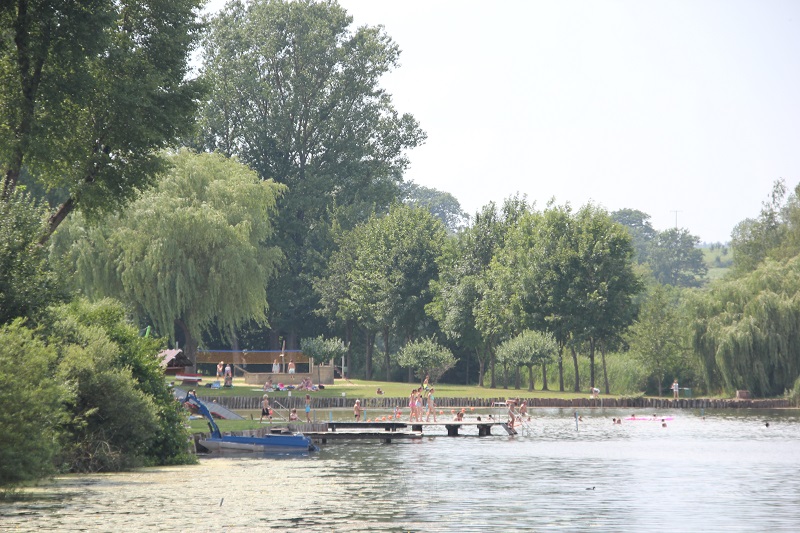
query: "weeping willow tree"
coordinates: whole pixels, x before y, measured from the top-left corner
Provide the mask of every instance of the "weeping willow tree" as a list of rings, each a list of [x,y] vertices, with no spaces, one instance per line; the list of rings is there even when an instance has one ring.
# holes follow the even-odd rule
[[[729,391],[745,388],[757,396],[777,395],[792,387],[800,372],[800,255],[785,263],[767,260],[756,270],[739,278],[718,283],[705,293],[699,294],[693,303],[694,315],[693,345],[700,359],[708,384],[712,387],[721,387]]]
[[[182,150],[171,158],[172,169],[159,179],[157,187],[146,192],[120,216],[111,217],[99,226],[90,228],[81,225],[79,218],[55,239],[54,253],[66,256],[75,267],[80,288],[91,297],[112,296],[131,304],[141,319],[152,323],[160,334],[175,339],[179,331],[185,343],[184,350],[193,362],[199,341],[212,327],[232,336],[237,328],[251,320],[265,324],[267,309],[266,284],[275,273],[282,255],[279,248],[264,246],[273,233],[272,218],[276,211],[276,200],[286,187],[271,181],[261,181],[255,173],[242,164],[218,154],[196,154]]]

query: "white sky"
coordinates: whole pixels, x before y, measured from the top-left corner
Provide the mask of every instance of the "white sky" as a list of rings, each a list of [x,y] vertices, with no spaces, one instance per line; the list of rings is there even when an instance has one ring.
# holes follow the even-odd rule
[[[487,203],[522,192],[541,209],[551,197],[577,208],[591,200],[610,210],[633,208],[650,214],[653,226],[661,231],[677,224],[708,242],[728,241],[733,227],[746,217],[756,217],[775,180],[783,177],[791,189],[800,181],[800,2],[768,0],[577,1],[377,0],[338,0],[359,25],[382,25],[402,50],[401,67],[384,78],[383,86],[392,94],[397,110],[413,114],[429,136],[425,145],[410,152],[411,166],[405,177],[419,184],[452,193],[470,215]]]

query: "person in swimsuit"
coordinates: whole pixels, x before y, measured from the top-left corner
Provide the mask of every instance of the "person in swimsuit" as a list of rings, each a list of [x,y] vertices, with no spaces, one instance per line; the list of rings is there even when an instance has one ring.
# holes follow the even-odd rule
[[[223,361],[220,361],[218,365],[217,364],[216,377],[223,377],[223,373],[224,363]]]
[[[360,422],[361,416],[361,411],[362,413],[361,407],[360,400],[356,400],[354,406],[353,413],[354,411],[354,417],[356,422]]]
[[[429,422],[431,414],[433,414],[434,422],[437,422],[436,416],[435,405],[434,390],[435,389],[431,388],[428,393],[427,400],[427,411],[426,422]]]
[[[274,358],[274,360],[272,366],[272,373],[280,373],[280,365],[278,362],[277,358]]]
[[[293,360],[293,359],[289,361],[288,368],[288,373],[290,374],[294,374],[295,372],[295,364]]]
[[[266,415],[271,422],[272,418],[269,400],[267,394],[264,394],[261,404],[262,408],[261,410],[261,414],[260,423]]]
[[[528,415],[527,406],[527,402],[523,400],[520,404],[519,409],[519,413],[520,417],[527,417],[530,422],[531,417]]]
[[[311,398],[309,394],[306,394],[305,399],[305,408],[306,418],[307,422],[311,422],[310,416],[311,408]]]

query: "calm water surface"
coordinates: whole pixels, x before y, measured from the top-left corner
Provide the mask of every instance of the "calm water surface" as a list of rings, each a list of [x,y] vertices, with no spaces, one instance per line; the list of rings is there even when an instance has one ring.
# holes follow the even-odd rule
[[[610,418],[628,416],[635,411],[604,410],[580,411],[583,420],[577,429],[572,410],[536,410],[528,435],[451,438],[440,436],[385,445],[377,442],[334,443],[307,457],[208,457],[195,466],[148,469],[132,473],[59,477],[41,498],[0,505],[0,531],[247,531],[269,529],[280,531],[556,531],[800,531],[800,413],[793,411],[706,412],[674,411],[660,413],[676,417],[663,429],[660,422],[627,422],[613,427]]]

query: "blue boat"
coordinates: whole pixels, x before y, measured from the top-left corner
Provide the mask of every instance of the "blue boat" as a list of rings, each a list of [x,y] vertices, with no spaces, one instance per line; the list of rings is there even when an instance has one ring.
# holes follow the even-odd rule
[[[222,435],[210,412],[204,403],[190,393],[185,398],[184,402],[196,407],[201,414],[206,418],[212,435],[197,442],[211,452],[237,452],[276,453],[317,451],[318,449],[309,438],[300,433],[280,434],[269,434],[259,437]]]

